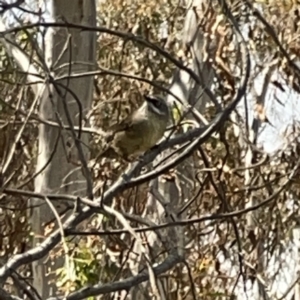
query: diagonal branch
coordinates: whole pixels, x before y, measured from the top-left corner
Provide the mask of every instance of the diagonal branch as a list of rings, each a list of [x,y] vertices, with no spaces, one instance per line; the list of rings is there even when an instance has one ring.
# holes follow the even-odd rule
[[[128,290],[134,286],[139,284],[149,279],[149,275],[146,271],[135,276],[130,277],[126,279],[116,282],[104,284],[99,284],[92,286],[83,288],[73,293],[66,297],[65,296],[59,297],[51,297],[46,300],[78,300],[87,298],[93,296],[124,290]],[[168,257],[160,264],[152,269],[156,277],[157,276],[168,271],[174,267],[177,263],[183,262],[183,258],[175,254]]]

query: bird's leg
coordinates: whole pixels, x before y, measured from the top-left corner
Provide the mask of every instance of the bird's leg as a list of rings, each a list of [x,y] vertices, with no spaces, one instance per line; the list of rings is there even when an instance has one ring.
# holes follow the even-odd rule
[[[125,173],[121,175],[125,182],[129,182],[130,181],[129,176]]]

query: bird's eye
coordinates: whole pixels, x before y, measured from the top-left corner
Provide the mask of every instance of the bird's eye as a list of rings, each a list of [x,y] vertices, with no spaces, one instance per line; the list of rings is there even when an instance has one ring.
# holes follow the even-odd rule
[[[153,106],[159,109],[161,109],[161,108],[163,105],[163,100],[162,100],[159,98],[155,96],[145,96],[146,101],[150,102]]]
[[[152,100],[154,101],[152,101],[155,106],[159,108],[161,105],[161,101],[154,99]]]

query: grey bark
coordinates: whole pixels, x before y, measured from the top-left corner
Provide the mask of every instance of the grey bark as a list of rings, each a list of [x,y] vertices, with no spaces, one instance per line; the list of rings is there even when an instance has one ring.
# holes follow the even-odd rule
[[[45,61],[42,62],[45,69],[41,72],[48,74],[50,80],[45,84],[36,84],[31,86],[36,97],[40,97],[40,116],[46,120],[58,122],[62,125],[77,126],[84,123],[81,117],[85,115],[90,108],[92,97],[93,77],[71,79],[55,80],[59,76],[67,77],[71,74],[90,71],[94,69],[95,64],[96,34],[92,32],[57,27],[48,29],[45,42]],[[86,166],[87,160],[89,154],[87,150],[88,136],[83,134],[78,138],[78,132],[67,131],[41,124],[39,128],[37,166],[36,171],[40,173],[35,180],[35,192],[46,193],[66,193],[86,196],[91,184]],[[54,21],[64,21],[83,25],[96,26],[96,9],[94,0],[81,1],[77,0],[52,0],[51,5],[51,16]],[[55,271],[63,266],[64,258],[59,256],[52,259],[49,257],[33,263],[33,284],[43,300],[55,294],[56,288]],[[64,209],[63,204],[56,202],[49,206],[49,202],[42,200],[32,199],[31,204],[40,204],[39,208],[35,207],[32,211],[31,216],[32,230],[35,234],[33,243],[33,247],[43,241],[46,234],[45,229],[45,224],[52,220],[56,222],[53,212],[61,213]],[[12,38],[8,44],[9,37],[3,42],[9,52],[15,59],[21,69],[26,72],[33,74],[41,73],[30,63],[29,57],[18,48]],[[29,74],[26,79],[30,83],[35,82],[38,78]],[[6,30],[4,22],[0,21],[0,30]]]
[[[37,172],[43,168],[54,152],[51,162],[35,180],[35,191],[42,193],[64,193],[82,195],[86,196],[87,190],[87,174],[82,173],[82,163],[79,151],[83,152],[85,162],[88,157],[87,148],[82,146],[88,143],[88,135],[81,134],[81,150],[74,143],[74,138],[70,131],[63,131],[59,129],[41,124],[39,128],[39,152],[37,163]],[[54,68],[53,77],[92,70],[95,64],[95,54],[96,38],[95,33],[74,29],[57,28],[49,30],[45,45],[46,49],[46,64]],[[82,121],[78,116],[86,114],[90,107],[92,99],[92,91],[93,77],[88,77],[74,79],[64,79],[46,87],[40,105],[40,114],[43,118],[69,125],[78,126]],[[95,1],[91,0],[87,1],[71,0],[63,1],[57,0],[52,2],[52,15],[53,21],[67,20],[67,22],[92,26],[96,26],[96,12]],[[43,299],[56,294],[55,276],[55,271],[62,266],[64,261],[63,257],[51,259],[48,256],[47,260],[40,260],[33,263],[33,283]],[[34,200],[42,205],[39,209],[35,208],[32,213],[32,228],[36,235],[34,242],[35,246],[44,237],[44,224],[55,218],[45,201]],[[64,209],[63,205],[58,204],[54,207],[60,214]],[[63,86],[67,86],[78,98],[67,92]],[[61,84],[60,88],[57,84]]]

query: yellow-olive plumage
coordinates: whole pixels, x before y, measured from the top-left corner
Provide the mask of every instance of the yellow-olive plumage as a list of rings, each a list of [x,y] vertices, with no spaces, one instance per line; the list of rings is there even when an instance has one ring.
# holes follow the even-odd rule
[[[150,149],[162,138],[167,126],[169,119],[169,111],[168,106],[164,99],[160,98],[161,97],[150,95],[152,96],[144,96],[146,100],[140,108],[120,123],[115,125],[110,128],[111,134],[108,134],[107,141],[110,145],[108,149],[101,155],[105,156],[111,156],[112,152],[114,152],[125,159],[139,155]]]

